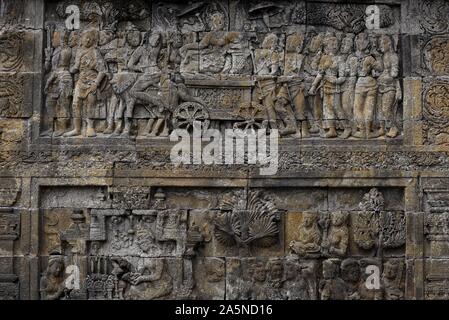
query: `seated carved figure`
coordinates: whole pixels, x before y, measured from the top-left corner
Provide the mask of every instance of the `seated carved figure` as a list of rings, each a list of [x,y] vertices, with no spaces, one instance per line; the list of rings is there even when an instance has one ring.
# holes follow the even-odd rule
[[[347,226],[347,222],[348,214],[344,212],[337,212],[332,215],[331,220],[331,224],[329,229],[327,245],[328,247],[328,255],[345,256],[348,246],[349,238],[349,231]]]
[[[291,251],[301,256],[304,256],[310,254],[319,254],[321,247],[320,245],[321,241],[321,232],[318,226],[317,220],[318,216],[317,214],[309,212],[303,212],[303,220],[299,227],[298,233],[299,235],[297,240],[291,241],[290,246]]]
[[[64,298],[67,293],[68,289],[66,289],[64,281],[64,264],[63,257],[58,255],[49,257],[48,266],[46,270],[41,278],[40,282],[41,298],[43,300],[58,300]]]
[[[130,287],[126,293],[125,297],[131,300],[149,300],[162,298],[169,295],[173,289],[173,278],[168,274],[165,260],[161,259],[154,259],[149,263],[144,265],[137,273],[133,273],[129,275],[129,279]]]

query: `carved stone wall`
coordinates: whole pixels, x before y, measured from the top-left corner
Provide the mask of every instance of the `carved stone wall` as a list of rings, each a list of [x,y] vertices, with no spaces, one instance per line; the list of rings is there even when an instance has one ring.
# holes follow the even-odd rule
[[[449,299],[449,3],[444,0],[392,0],[360,1],[304,0],[282,1],[222,0],[195,2],[167,0],[145,1],[141,0],[0,0],[0,299],[444,299]],[[204,129],[279,129],[278,171],[272,176],[261,176],[258,165],[173,164],[170,153],[175,143],[168,138],[177,128],[192,131],[199,121]],[[379,269],[379,286],[374,289],[366,286],[367,266]],[[72,7],[79,8],[79,28],[67,28],[77,19]]]

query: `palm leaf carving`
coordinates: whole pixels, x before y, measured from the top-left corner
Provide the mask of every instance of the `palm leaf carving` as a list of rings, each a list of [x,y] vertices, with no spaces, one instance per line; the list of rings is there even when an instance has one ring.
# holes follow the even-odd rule
[[[272,200],[268,197],[264,195],[259,191],[249,193],[246,199],[240,194],[234,193],[231,197],[225,196],[220,206],[221,212],[215,219],[215,235],[217,240],[221,243],[228,246],[238,245],[239,246],[248,246],[269,247],[277,242],[279,233],[277,208]]]

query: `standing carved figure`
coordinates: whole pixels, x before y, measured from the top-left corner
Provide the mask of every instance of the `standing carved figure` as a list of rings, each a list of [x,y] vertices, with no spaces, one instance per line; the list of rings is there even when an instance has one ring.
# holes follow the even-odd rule
[[[86,136],[95,138],[96,134],[94,127],[94,117],[97,100],[98,91],[106,75],[107,69],[104,61],[96,45],[98,41],[98,31],[91,29],[83,32],[81,39],[81,48],[78,49],[75,58],[75,62],[70,71],[73,74],[78,74],[78,79],[75,86],[73,101],[73,130],[64,135],[68,137],[77,136],[81,135],[81,119],[84,112],[86,117],[87,127]]]
[[[129,70],[139,73],[141,73],[131,89],[131,94],[134,99],[131,104],[132,105],[127,106],[125,118],[125,127],[122,134],[126,136],[130,134],[131,126],[131,122],[133,115],[135,102],[141,101],[153,108],[147,109],[150,114],[150,119],[155,118],[164,121],[164,113],[165,107],[159,95],[154,93],[147,92],[148,89],[160,90],[161,71],[158,65],[158,60],[162,45],[162,38],[160,33],[155,33],[153,34],[148,34],[145,46],[141,46],[136,49],[132,55],[128,63]]]
[[[361,33],[356,36],[356,55],[358,59],[358,78],[355,89],[354,108],[354,116],[357,127],[357,131],[353,133],[354,137],[367,139],[375,137],[375,133],[373,131],[373,124],[378,86],[376,79],[375,80],[376,71],[379,71],[379,63],[370,53],[370,41],[366,33]]]
[[[315,133],[320,132],[322,135],[322,108],[320,96],[315,92],[314,94],[310,94],[310,89],[318,73],[318,68],[322,53],[323,38],[323,34],[318,34],[311,36],[306,48],[304,66],[304,88],[306,103],[313,117],[313,121],[311,121],[311,130],[306,129],[306,126],[302,127],[302,137],[304,138],[309,137],[309,133]]]
[[[45,85],[44,91],[46,95],[46,108],[50,118],[54,118],[54,131],[53,135],[56,137],[62,136],[66,132],[70,118],[70,107],[73,91],[73,79],[69,70],[72,56],[72,51],[68,44],[69,38],[69,33],[65,32],[54,32],[52,36],[52,43],[53,49],[46,52],[45,70],[51,71]]]
[[[300,138],[309,136],[309,130],[306,111],[306,106],[304,88],[304,61],[305,57],[302,52],[304,43],[304,34],[300,33],[293,33],[287,37],[286,47],[284,76],[281,78],[285,78],[288,92],[288,96],[292,105],[295,117],[300,122],[297,126],[297,137]]]
[[[123,35],[123,46],[118,49],[118,54],[116,55],[117,71],[113,76],[111,82],[114,93],[118,98],[116,108],[109,110],[111,111],[108,115],[108,120],[109,124],[105,133],[112,133],[112,136],[118,136],[122,133],[124,125],[124,119],[126,110],[134,107],[135,99],[131,94],[131,89],[135,82],[137,77],[135,73],[129,72],[128,63],[135,50],[140,46],[142,39],[140,31],[135,28],[135,26],[130,24],[125,29],[126,34]],[[115,125],[114,131],[112,131]]]
[[[274,34],[268,34],[263,41],[261,49],[256,49],[255,52],[254,62],[255,68],[254,66],[257,81],[256,88],[258,99],[265,108],[269,126],[273,129],[277,129],[275,106],[276,92],[276,82],[275,78],[278,74],[280,69],[280,53],[277,49],[278,37]]]
[[[379,135],[385,135],[390,138],[396,137],[399,133],[396,122],[396,110],[398,102],[402,99],[402,93],[398,78],[399,72],[399,58],[393,48],[393,44],[389,35],[382,35],[379,40],[380,44],[380,49],[383,54],[382,60],[383,64],[383,70],[378,79],[381,109],[379,113],[381,122],[381,127]]]
[[[321,57],[319,64],[319,71],[309,91],[309,95],[314,96],[316,93],[317,87],[320,85],[323,98],[323,127],[328,130],[324,135],[325,138],[332,138],[337,137],[336,122],[337,119],[343,119],[345,116],[341,104],[341,92],[340,85],[344,83],[345,79],[344,63],[340,59],[337,54],[339,48],[338,43],[338,39],[333,35],[329,35],[325,38],[324,53]]]
[[[349,138],[353,130],[353,113],[354,103],[355,87],[357,80],[357,58],[354,54],[353,50],[354,46],[354,40],[355,34],[349,33],[342,41],[340,49],[340,55],[345,65],[345,80],[341,86],[341,104],[344,114],[344,119],[341,119],[343,122],[344,131],[339,138],[345,139]]]

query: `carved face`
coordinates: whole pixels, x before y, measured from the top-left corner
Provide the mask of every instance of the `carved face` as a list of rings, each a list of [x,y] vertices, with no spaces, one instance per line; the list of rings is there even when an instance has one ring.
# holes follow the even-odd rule
[[[353,51],[353,47],[354,43],[353,38],[349,37],[345,37],[342,42],[342,44],[340,50],[341,53],[346,54],[350,53]]]
[[[270,278],[273,280],[277,280],[282,279],[283,273],[283,266],[281,262],[275,262],[271,264],[270,271]]]
[[[88,31],[82,34],[82,43],[85,48],[91,48],[94,44],[96,40],[96,35],[94,31]]]
[[[159,45],[160,37],[160,35],[158,34],[152,34],[148,40],[149,45],[153,47],[155,47]]]
[[[309,45],[308,50],[313,53],[317,52],[321,47],[322,41],[321,43],[321,38],[318,34],[317,36],[313,37],[310,42]]]
[[[129,31],[131,32],[127,32],[126,37],[127,42],[130,46],[134,47],[138,47],[140,45],[141,41],[141,33],[138,31]]]
[[[333,54],[337,53],[338,49],[338,39],[335,37],[329,37],[326,39],[325,48],[325,52],[329,54],[329,53]]]
[[[224,18],[222,14],[217,12],[218,13],[214,13],[211,17],[211,29],[214,31],[220,31],[224,29]]]
[[[300,52],[302,48],[304,39],[304,36],[301,34],[293,34],[288,37],[286,44],[286,51],[291,52]]]
[[[303,225],[308,228],[312,227],[315,221],[315,215],[311,213],[304,213],[303,216]]]
[[[365,51],[367,48],[369,44],[369,40],[367,35],[365,33],[361,33],[356,36],[356,47],[358,51]]]
[[[50,263],[48,267],[48,273],[53,276],[57,277],[62,276],[63,270],[63,265],[62,261],[58,260],[57,260],[50,262]]]
[[[338,212],[334,214],[333,214],[331,219],[332,221],[332,225],[337,226],[337,227],[340,226],[344,225],[347,216],[343,213],[342,212]]]
[[[266,36],[262,44],[262,48],[266,49],[270,49],[274,50],[278,40],[277,36],[273,34],[270,34]]]
[[[266,278],[267,275],[266,270],[263,264],[261,263],[256,263],[253,268],[253,277],[255,281],[260,282],[264,282]]]

